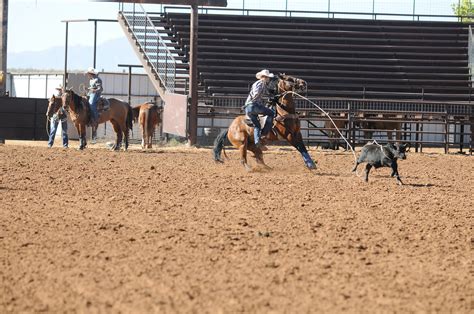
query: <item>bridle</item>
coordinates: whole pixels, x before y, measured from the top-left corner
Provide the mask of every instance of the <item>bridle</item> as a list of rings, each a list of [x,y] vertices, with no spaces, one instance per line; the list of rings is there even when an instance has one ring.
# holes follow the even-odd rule
[[[294,93],[307,93],[307,84],[304,80],[292,77],[286,77],[286,79],[279,78],[277,86],[279,94],[274,97],[279,99],[274,103],[283,110],[288,112],[286,105],[279,100],[289,94],[291,95]],[[289,88],[284,85],[289,85]]]

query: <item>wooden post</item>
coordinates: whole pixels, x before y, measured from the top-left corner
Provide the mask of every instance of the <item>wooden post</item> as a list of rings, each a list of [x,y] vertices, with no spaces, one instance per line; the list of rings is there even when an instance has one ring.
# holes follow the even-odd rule
[[[188,132],[189,136],[189,144],[194,146],[197,142],[197,125],[198,89],[197,91],[198,86],[197,81],[198,77],[197,72],[197,51],[198,29],[198,6],[194,3],[191,7],[190,30],[190,75],[189,73],[190,81],[190,88],[189,99],[190,99]]]

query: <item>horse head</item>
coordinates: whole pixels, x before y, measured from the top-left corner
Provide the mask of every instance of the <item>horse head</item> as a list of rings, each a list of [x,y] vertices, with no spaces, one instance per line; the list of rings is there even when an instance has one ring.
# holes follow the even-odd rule
[[[287,75],[284,73],[279,73],[278,76],[279,80],[278,85],[279,91],[280,93],[285,92],[287,92],[306,93],[307,89],[307,85],[306,81],[292,76]]]
[[[83,107],[84,98],[80,96],[75,93],[72,88],[68,89],[65,89],[61,97],[62,101],[62,105],[63,109],[67,111],[71,110],[75,112],[79,112],[83,110],[84,106]]]
[[[52,96],[49,100],[46,114],[48,118],[50,118],[56,113],[59,111],[62,105],[61,101],[61,97],[53,95]]]

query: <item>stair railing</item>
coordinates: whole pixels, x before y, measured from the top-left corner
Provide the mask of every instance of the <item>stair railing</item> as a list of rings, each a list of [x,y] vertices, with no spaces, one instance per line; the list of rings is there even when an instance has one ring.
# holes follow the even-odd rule
[[[127,24],[145,57],[148,63],[153,69],[161,83],[167,91],[174,93],[176,84],[176,61],[164,40],[141,4],[136,5],[134,2],[131,11],[124,11],[122,6],[121,12]],[[138,34],[143,31],[143,36]]]

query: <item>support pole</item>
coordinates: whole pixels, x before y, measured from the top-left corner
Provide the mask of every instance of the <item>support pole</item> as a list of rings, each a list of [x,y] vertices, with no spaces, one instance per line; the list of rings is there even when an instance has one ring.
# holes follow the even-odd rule
[[[96,64],[97,48],[97,20],[95,20],[94,23],[94,46],[93,65],[94,69],[96,68]]]
[[[197,116],[198,98],[197,81],[198,77],[197,72],[197,51],[198,29],[198,6],[194,3],[191,7],[190,30],[190,89],[189,98],[190,102],[189,113],[189,132],[189,144],[194,146],[197,142]]]
[[[131,105],[131,92],[132,76],[132,66],[129,66],[128,69],[128,104]]]
[[[66,22],[65,37],[65,58],[64,69],[63,84],[63,88],[66,88],[67,86],[67,69],[68,51],[68,30],[69,22]]]

